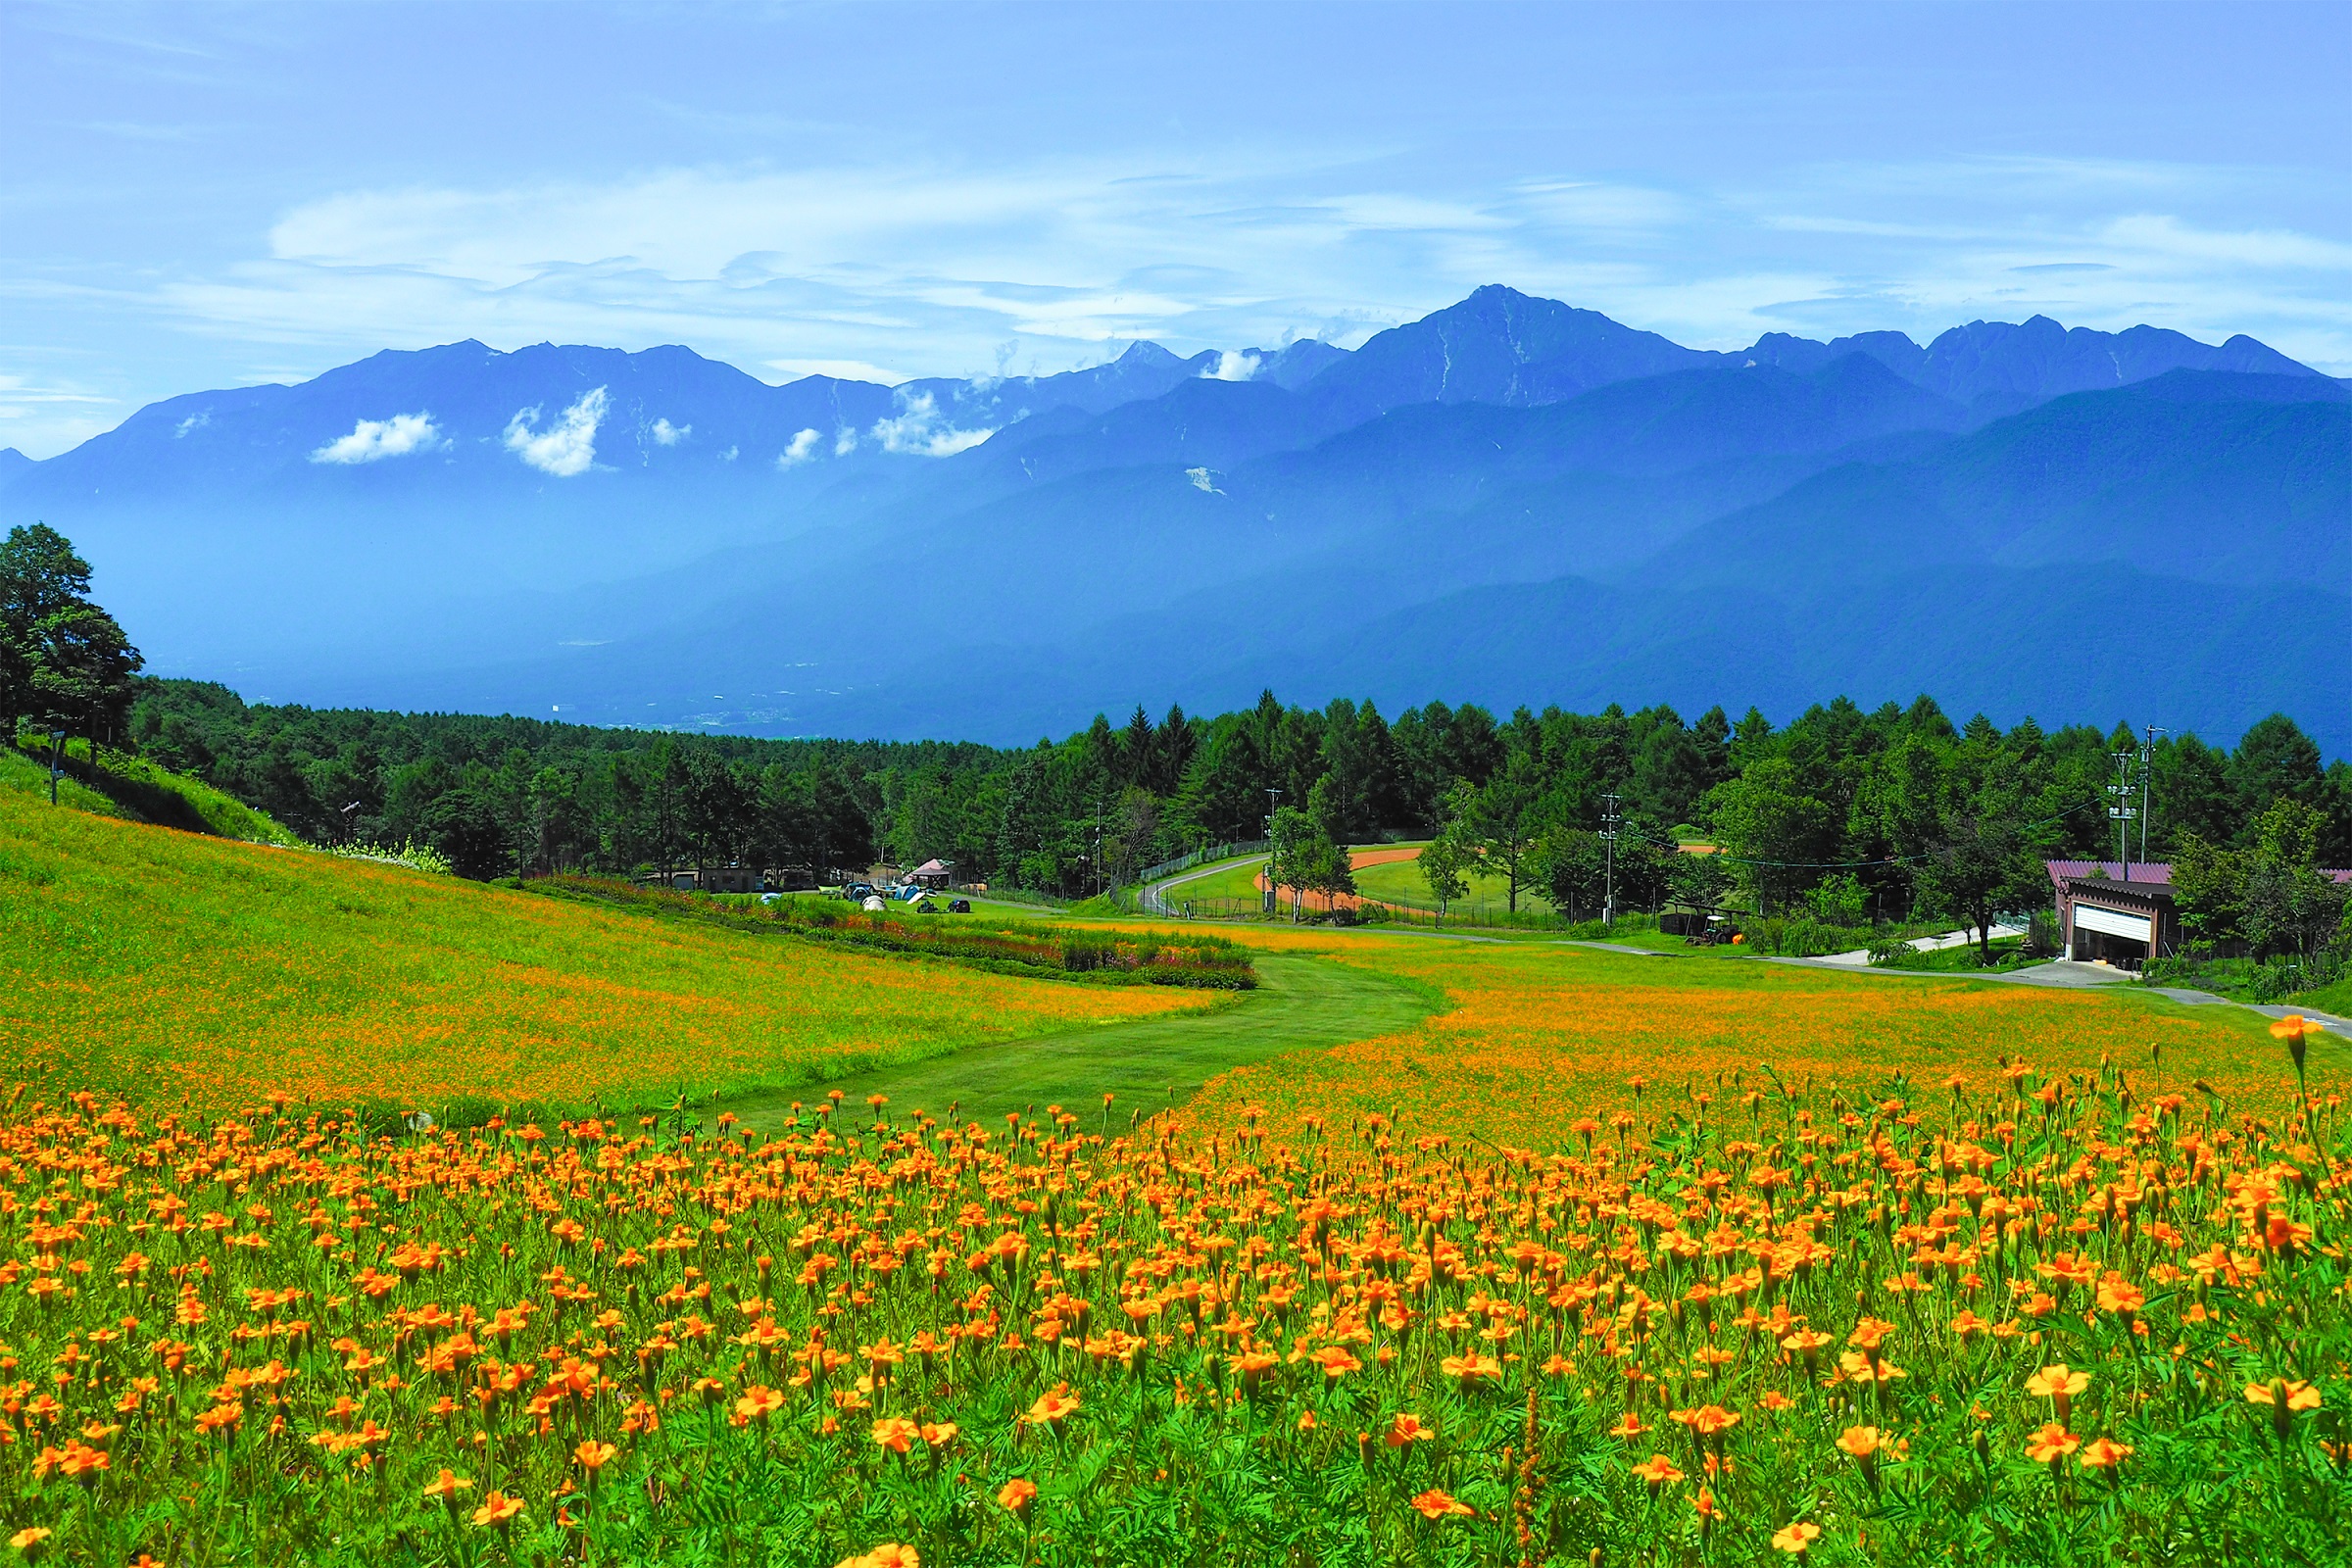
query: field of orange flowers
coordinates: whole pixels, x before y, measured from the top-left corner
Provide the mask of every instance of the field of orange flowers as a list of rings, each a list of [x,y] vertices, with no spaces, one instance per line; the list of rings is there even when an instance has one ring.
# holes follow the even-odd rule
[[[890,1060],[1202,1005],[1199,993],[1092,989],[735,934],[328,857],[213,839],[59,809],[11,790],[0,794],[0,1072],[52,1091],[126,1092],[141,1103],[229,1109],[275,1090],[341,1104],[349,1097],[440,1111],[459,1102],[563,1104],[667,1100],[680,1090],[794,1083]]]
[[[2104,1059],[2132,1063],[2146,1076],[2186,1094],[2200,1080],[2233,1101],[2277,1110],[2286,1100],[2263,1018],[2241,1007],[2182,1005],[2126,987],[2088,993],[1929,976],[1857,975],[1742,959],[1642,957],[1526,943],[1476,943],[1240,928],[1246,943],[1323,951],[1335,962],[1370,967],[1444,990],[1449,1005],[1406,1032],[1240,1068],[1214,1083],[1187,1111],[1198,1125],[1233,1129],[1249,1114],[1279,1124],[1311,1112],[1336,1122],[1411,1102],[1448,1107],[1449,1131],[1530,1147],[1559,1148],[1567,1121],[1632,1107],[1631,1080],[1642,1076],[1680,1105],[1685,1096],[1835,1081],[1879,1082],[1897,1072],[1924,1083],[1959,1075],[1976,1090],[1999,1083],[2005,1062],[2024,1055],[2057,1070],[2091,1071]],[[2330,1070],[2352,1070],[2352,1048],[2322,1035],[2311,1048]]]
[[[1982,1087],[1958,1077],[1900,1099],[1823,1079],[1668,1104],[1628,1085],[1629,1110],[1575,1119],[1555,1152],[1464,1145],[1442,1104],[1201,1135],[1162,1119],[1109,1142],[1113,1105],[957,1127],[899,1106],[822,1103],[778,1134],[635,1118],[379,1137],[282,1101],[220,1121],[150,1114],[93,1098],[13,1102],[0,1126],[0,1528],[25,1556],[93,1563],[1174,1563],[2342,1562],[2347,1529],[2346,1141],[2335,1093],[2266,1120],[2146,1086],[2135,1069],[2049,1072],[2019,1060]]]

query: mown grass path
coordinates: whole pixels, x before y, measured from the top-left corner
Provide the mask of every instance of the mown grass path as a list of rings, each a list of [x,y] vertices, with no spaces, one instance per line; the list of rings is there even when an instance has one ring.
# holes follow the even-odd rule
[[[1080,1115],[1083,1125],[1098,1128],[1103,1092],[1115,1095],[1111,1115],[1123,1125],[1130,1110],[1152,1112],[1185,1102],[1217,1073],[1285,1054],[1368,1040],[1411,1027],[1446,1004],[1439,990],[1391,974],[1307,955],[1260,953],[1255,959],[1260,986],[1218,1011],[1072,1029],[1019,1042],[969,1048],[906,1065],[871,1070],[826,1083],[728,1099],[724,1105],[758,1129],[781,1125],[795,1100],[811,1103],[837,1088],[861,1115],[868,1095],[887,1095],[895,1120],[917,1107],[943,1118],[955,1102],[959,1122],[1057,1104]]]

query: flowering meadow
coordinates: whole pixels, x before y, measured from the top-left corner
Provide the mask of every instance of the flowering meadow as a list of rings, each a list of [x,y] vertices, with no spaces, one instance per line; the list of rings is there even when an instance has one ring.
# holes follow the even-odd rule
[[[2352,1494],[2343,1242],[2351,1162],[2340,1098],[2327,1086],[2269,1116],[2225,1111],[2212,1094],[2159,1092],[2117,1063],[2059,1073],[2013,1059],[1989,1086],[1852,1080],[1673,1101],[1629,1081],[1626,1111],[1566,1121],[1544,1151],[1456,1138],[1447,1102],[1401,1095],[1392,1110],[1204,1133],[1092,1103],[981,1125],[903,1105],[820,1101],[778,1130],[637,1117],[368,1136],[352,1116],[283,1098],[222,1120],[21,1096],[0,1122],[1,1530],[24,1556],[80,1562],[753,1563],[757,1564],[2342,1562]]]
[[[679,1091],[796,1083],[956,1049],[1209,1005],[1201,993],[1081,987],[706,928],[314,854],[177,833],[64,810],[0,790],[0,1063],[52,1095],[83,1089],[203,1110],[231,1109],[275,1090],[340,1103],[354,1097],[437,1111],[466,1099],[490,1104],[666,1102]]]
[[[2102,1059],[2149,1064],[2169,1088],[2186,1092],[2201,1079],[2230,1102],[2272,1110],[2286,1103],[2265,1019],[2241,1007],[2180,1004],[2124,986],[2071,992],[1965,978],[1843,973],[1721,956],[1645,957],[1536,943],[1474,943],[1397,936],[1238,929],[1237,938],[1254,945],[1324,953],[1328,959],[1442,989],[1447,1005],[1407,1030],[1235,1069],[1187,1107],[1195,1124],[1229,1131],[1250,1113],[1276,1126],[1309,1113],[1339,1121],[1394,1106],[1400,1097],[1451,1106],[1446,1131],[1531,1147],[1553,1147],[1568,1120],[1634,1108],[1629,1083],[1639,1075],[1675,1100],[1743,1079],[1769,1090],[1768,1073],[1788,1088],[1899,1072],[1934,1083],[1957,1073],[1979,1091],[2000,1084],[2003,1064],[2022,1055],[2053,1070],[2093,1071]],[[2313,1041],[2315,1061],[2352,1071],[2352,1048],[2324,1034]]]

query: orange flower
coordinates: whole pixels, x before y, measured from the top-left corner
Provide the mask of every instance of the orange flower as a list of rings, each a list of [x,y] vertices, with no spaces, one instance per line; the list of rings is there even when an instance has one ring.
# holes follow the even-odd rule
[[[1501,1373],[1500,1364],[1495,1358],[1473,1353],[1465,1355],[1449,1355],[1441,1359],[1441,1371],[1447,1377],[1457,1379],[1463,1391],[1470,1391],[1481,1379],[1499,1380]]]
[[[1868,1467],[1882,1450],[1891,1446],[1889,1438],[1875,1426],[1852,1426],[1845,1429],[1837,1442],[1838,1446]]]
[[[1608,1436],[1620,1439],[1629,1439],[1646,1430],[1643,1423],[1633,1412],[1629,1411],[1608,1431]]]
[[[1021,1420],[1024,1424],[1049,1426],[1056,1429],[1072,1414],[1081,1408],[1082,1398],[1070,1393],[1065,1382],[1056,1384],[1054,1389],[1039,1396]]]
[[[580,1443],[573,1451],[573,1456],[580,1465],[592,1478],[616,1455],[618,1450],[612,1444],[587,1440]]]
[[[763,1385],[753,1385],[734,1402],[735,1415],[744,1422],[757,1421],[764,1422],[780,1410],[785,1402],[785,1396],[781,1392]]]
[[[888,1417],[872,1422],[871,1435],[873,1443],[904,1456],[908,1452],[910,1444],[920,1440],[920,1432],[915,1422],[902,1417]]]
[[[1717,1405],[1706,1405],[1691,1413],[1690,1424],[1693,1431],[1703,1439],[1715,1439],[1727,1433],[1742,1421],[1741,1415]]]
[[[1663,1485],[1678,1482],[1684,1479],[1684,1473],[1665,1454],[1654,1454],[1648,1459],[1631,1467],[1633,1474],[1645,1482],[1653,1498]]]
[[[509,1495],[494,1490],[485,1495],[484,1503],[472,1512],[471,1521],[477,1528],[495,1526],[503,1531],[511,1527],[512,1521],[525,1510],[521,1497]]]
[[[2055,1464],[2066,1455],[2077,1452],[2083,1441],[2056,1422],[2043,1424],[2034,1435],[2028,1447],[2028,1454],[2034,1462]]]
[[[50,1527],[32,1526],[20,1530],[11,1536],[9,1544],[12,1548],[30,1557],[35,1554],[36,1550],[55,1534]]]
[[[1325,1346],[1312,1352],[1309,1358],[1321,1367],[1327,1379],[1335,1383],[1346,1374],[1360,1370],[1362,1363],[1344,1347]]]
[[[1028,1519],[1039,1490],[1033,1483],[1024,1478],[1014,1477],[997,1492],[997,1500],[1001,1506],[1024,1522]]]
[[[1775,1549],[1794,1555],[1802,1555],[1809,1551],[1812,1543],[1821,1536],[1820,1527],[1807,1521],[1797,1521],[1777,1532],[1770,1541]]]
[[[1433,1488],[1411,1498],[1411,1506],[1426,1519],[1433,1521],[1451,1516],[1473,1516],[1476,1511],[1442,1490]]]
[[[2113,1469],[2133,1451],[2131,1446],[2120,1444],[2102,1436],[2082,1446],[2078,1461],[2083,1469]]]
[[[1394,1419],[1392,1425],[1383,1438],[1384,1446],[1393,1448],[1404,1447],[1414,1443],[1430,1441],[1437,1435],[1434,1429],[1426,1425],[1415,1415],[1399,1413]]]
[[[442,1500],[454,1511],[458,1505],[458,1496],[473,1488],[473,1481],[458,1476],[450,1469],[442,1468],[436,1480],[423,1488],[423,1495],[428,1500]]]
[[[2251,1402],[2283,1406],[2288,1412],[2299,1412],[2318,1408],[2322,1402],[2321,1391],[2309,1382],[2276,1379],[2266,1384],[2248,1384],[2244,1389],[2245,1397]]]
[[[2064,1426],[2069,1416],[2072,1398],[2085,1391],[2091,1382],[2087,1374],[2070,1369],[2065,1363],[2054,1363],[2031,1375],[2025,1387],[2030,1396],[2050,1398],[2053,1402],[2058,1425]]]
[[[865,1553],[843,1559],[837,1568],[920,1568],[917,1550],[911,1545],[891,1543],[884,1544]]]
[[[959,1433],[959,1428],[955,1422],[931,1423],[925,1422],[920,1429],[919,1436],[925,1445],[934,1447],[944,1447],[953,1443]]]

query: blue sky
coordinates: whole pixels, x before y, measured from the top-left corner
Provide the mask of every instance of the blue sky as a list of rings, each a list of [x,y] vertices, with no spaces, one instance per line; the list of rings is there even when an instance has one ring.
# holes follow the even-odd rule
[[[1348,345],[1496,281],[1591,307],[1701,348],[1892,326],[1921,339],[1972,318],[2173,326],[2213,341],[2242,330],[2334,373],[2352,373],[2352,145],[2340,119],[2352,40],[2344,6],[1286,6],[54,5],[12,0],[0,17],[0,443],[47,457],[177,391],[304,377],[376,350],[464,339],[687,345],[774,381],[819,369],[881,378],[1072,368],[1148,335],[1183,353],[1319,335]]]

